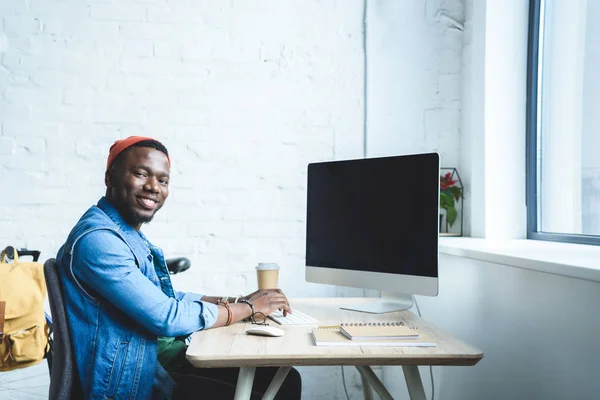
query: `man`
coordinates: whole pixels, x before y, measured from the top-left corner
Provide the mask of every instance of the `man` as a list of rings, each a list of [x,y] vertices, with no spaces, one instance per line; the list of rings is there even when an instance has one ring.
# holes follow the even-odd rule
[[[253,311],[267,315],[278,309],[291,312],[286,296],[279,290],[260,290],[242,298],[243,302],[235,302],[233,298],[223,303],[222,298],[173,291],[162,249],[152,245],[140,230],[143,223],[149,223],[168,198],[170,160],[167,149],[158,141],[143,137],[130,137],[114,143],[110,148],[105,176],[106,194],[80,218],[57,255],[81,389],[85,398],[120,399],[142,399],[180,397],[193,385],[193,398],[232,398],[235,390],[238,369],[195,369],[185,359],[185,338],[196,330],[220,327],[250,317]],[[281,398],[300,398],[301,381],[298,372],[292,369],[281,390]],[[266,389],[276,369],[257,369],[253,395],[260,396]]]

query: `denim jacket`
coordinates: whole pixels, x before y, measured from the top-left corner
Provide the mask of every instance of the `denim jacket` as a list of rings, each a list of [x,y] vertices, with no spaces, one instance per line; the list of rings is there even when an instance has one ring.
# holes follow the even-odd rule
[[[136,399],[169,398],[176,384],[157,361],[157,337],[187,336],[195,331],[211,327],[216,320],[218,312],[215,305],[200,301],[202,295],[173,291],[162,251],[124,221],[118,211],[103,197],[82,216],[57,254],[74,354],[84,396],[91,399]]]

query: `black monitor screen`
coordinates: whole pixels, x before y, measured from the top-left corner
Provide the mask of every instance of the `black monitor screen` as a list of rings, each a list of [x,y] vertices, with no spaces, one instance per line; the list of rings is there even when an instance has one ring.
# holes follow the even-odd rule
[[[437,258],[439,209],[439,155],[435,153],[315,163],[308,165],[306,261],[307,266],[434,277],[438,277]]]

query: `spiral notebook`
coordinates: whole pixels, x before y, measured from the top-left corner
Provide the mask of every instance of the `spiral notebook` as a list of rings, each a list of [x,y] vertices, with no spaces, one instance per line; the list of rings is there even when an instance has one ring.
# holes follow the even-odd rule
[[[318,327],[312,329],[312,335],[316,346],[329,346],[382,347],[435,347],[436,343],[425,333],[420,330],[412,328],[419,334],[418,338],[398,339],[375,339],[353,340],[349,339],[340,332],[341,327]]]
[[[417,328],[399,325],[395,326],[349,326],[345,325],[340,327],[340,331],[343,335],[352,340],[369,340],[378,339],[382,340],[403,339],[417,339],[420,337],[420,333]]]

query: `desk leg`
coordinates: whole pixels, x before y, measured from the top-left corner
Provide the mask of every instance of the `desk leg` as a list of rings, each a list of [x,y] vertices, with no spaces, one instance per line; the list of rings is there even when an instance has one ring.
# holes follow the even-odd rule
[[[373,395],[372,387],[364,376],[361,373],[361,378],[363,389],[364,400],[374,400]]]
[[[255,373],[255,367],[241,367],[238,377],[235,394],[234,396],[234,400],[249,400],[251,396],[252,387]]]
[[[280,367],[263,396],[261,400],[273,400],[279,389],[283,383],[288,374],[292,367]]]
[[[393,400],[393,398],[389,392],[373,371],[369,366],[356,366],[362,377],[364,382],[365,379],[374,389],[379,395],[382,400]]]
[[[410,397],[411,400],[426,400],[424,389],[421,378],[419,373],[418,366],[414,365],[406,365],[402,367]]]

